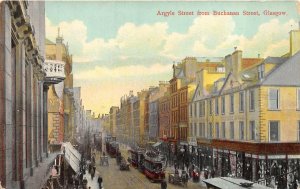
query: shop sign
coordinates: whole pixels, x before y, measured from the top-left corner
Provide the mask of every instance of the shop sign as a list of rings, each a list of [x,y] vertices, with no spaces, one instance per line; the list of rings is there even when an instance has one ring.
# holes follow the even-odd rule
[[[284,159],[287,157],[284,155],[268,155],[268,159]]]
[[[258,158],[258,155],[256,155],[252,154],[252,158]]]
[[[197,142],[196,137],[189,137],[188,140],[188,144],[192,146],[197,146]]]
[[[288,155],[288,159],[300,159],[300,155]]]

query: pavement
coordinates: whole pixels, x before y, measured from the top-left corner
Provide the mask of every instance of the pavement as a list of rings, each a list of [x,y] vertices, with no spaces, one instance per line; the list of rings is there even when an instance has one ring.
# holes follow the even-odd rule
[[[35,167],[34,169],[33,176],[29,176],[25,181],[25,188],[29,188],[36,189],[42,188],[43,184],[45,184],[50,175],[50,165],[52,165],[54,161],[54,160],[59,152],[55,152],[57,153],[50,153],[48,157],[49,158],[43,158],[43,161],[39,163],[38,167]]]
[[[99,173],[97,170],[96,173],[93,179],[92,179],[90,174],[89,174],[87,170],[86,173],[84,176],[87,180],[88,182],[87,187],[91,187],[91,189],[99,189],[98,180],[97,182],[99,174]],[[104,187],[101,188],[104,189]]]

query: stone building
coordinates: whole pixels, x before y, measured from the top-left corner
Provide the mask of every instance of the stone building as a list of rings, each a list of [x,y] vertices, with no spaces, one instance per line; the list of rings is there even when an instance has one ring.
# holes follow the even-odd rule
[[[193,147],[190,152],[194,159],[201,169],[214,170],[216,176],[225,176],[229,174],[241,178],[258,182],[274,188],[291,188],[292,185],[299,180],[300,150],[299,140],[300,118],[299,108],[300,80],[299,74],[300,64],[299,40],[300,34],[299,30],[290,32],[290,52],[282,56],[276,57],[268,57],[264,59],[258,58],[243,58],[242,51],[237,50],[225,57],[225,77],[214,81],[213,87],[209,89],[205,83],[205,78],[200,80],[192,102],[190,105],[191,113],[190,115],[192,135],[197,137],[197,147]]]
[[[64,141],[64,98],[64,82],[61,82],[57,84],[52,84],[49,86],[48,97],[48,139],[51,144],[59,144]],[[51,41],[46,39],[46,64],[49,70],[59,69],[63,72],[65,72],[64,68],[66,64],[67,59],[64,57],[68,56],[68,50],[66,45],[62,43],[63,39],[58,35],[55,43],[51,42]],[[54,67],[54,65],[58,65],[60,67]],[[65,73],[62,74],[65,76]]]
[[[41,180],[35,178],[40,176],[34,173],[41,161],[45,161],[48,156],[47,121],[47,86],[51,80],[51,75],[43,64],[45,59],[45,2],[41,1],[2,1],[0,4],[0,99],[0,142],[1,149],[0,154],[0,181],[5,188],[33,188],[28,186],[29,180],[36,180],[35,184],[40,184]],[[59,82],[62,78],[53,78],[52,82]]]
[[[169,86],[169,82],[160,81],[159,84],[159,86],[155,88],[150,92],[149,97],[149,133],[150,141],[155,141],[158,139],[159,135],[160,126],[159,113],[159,98],[163,96],[167,91]]]
[[[113,137],[116,137],[116,120],[117,122],[116,118],[117,112],[119,109],[120,108],[116,106],[112,106],[110,109],[110,113],[109,111],[110,117],[110,124],[109,131]]]

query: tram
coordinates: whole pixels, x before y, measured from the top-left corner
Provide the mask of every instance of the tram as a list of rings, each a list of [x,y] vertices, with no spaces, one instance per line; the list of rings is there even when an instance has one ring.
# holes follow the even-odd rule
[[[107,152],[111,157],[115,158],[119,150],[119,144],[115,141],[111,141],[107,143],[106,148]]]
[[[144,170],[144,165],[143,167],[144,161],[144,154],[145,150],[142,148],[135,148],[137,149],[132,149],[128,151],[132,154],[131,155],[130,162],[133,167],[139,169],[143,174]]]
[[[164,157],[162,156],[158,153],[154,151],[146,151],[144,154],[144,172],[145,176],[153,182],[159,182],[165,179],[165,173],[164,169],[165,169],[164,165],[165,161]]]

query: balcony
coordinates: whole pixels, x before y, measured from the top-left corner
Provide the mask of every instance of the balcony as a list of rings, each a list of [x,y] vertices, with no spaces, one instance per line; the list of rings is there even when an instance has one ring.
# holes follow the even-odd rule
[[[45,82],[49,84],[56,84],[64,80],[65,78],[65,71],[64,73],[65,62],[57,60],[45,60],[44,65],[43,63],[43,68],[46,74],[45,78]]]

